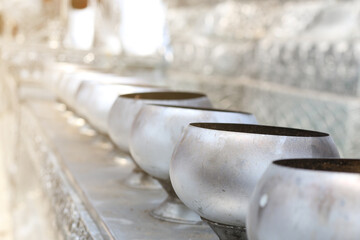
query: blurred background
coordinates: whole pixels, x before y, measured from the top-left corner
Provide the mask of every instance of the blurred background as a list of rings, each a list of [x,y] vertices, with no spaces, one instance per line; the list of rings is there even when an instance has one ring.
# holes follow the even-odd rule
[[[195,0],[10,0],[0,0],[0,70],[2,74],[0,85],[0,160],[7,162],[14,158],[17,152],[6,151],[16,144],[16,111],[31,87],[49,76],[45,70],[54,63],[62,62],[86,65],[122,75],[146,77],[174,88],[207,93],[216,107],[253,112],[260,123],[265,124],[311,129],[330,133],[344,157],[359,157],[360,141],[360,81],[359,77],[360,49],[360,0]],[[37,223],[29,219],[14,218],[27,223],[27,228],[15,229],[12,217],[17,214],[21,215],[21,205],[16,213],[7,211],[12,203],[8,201],[6,178],[0,177],[0,239],[31,239],[26,237]],[[7,170],[1,169],[2,176],[18,170],[11,167]]]

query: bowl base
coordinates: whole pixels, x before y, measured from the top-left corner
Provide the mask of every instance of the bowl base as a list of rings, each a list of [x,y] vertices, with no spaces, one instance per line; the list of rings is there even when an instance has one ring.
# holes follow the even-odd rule
[[[197,214],[182,203],[179,199],[175,198],[169,196],[169,197],[156,208],[151,211],[149,214],[155,218],[165,221],[170,222],[193,225],[202,224],[202,222],[199,215]]]
[[[222,224],[220,223],[213,222],[209,220],[202,218],[201,219],[209,225],[219,238],[221,240],[247,240],[246,229],[245,227],[235,226]]]
[[[133,188],[144,189],[156,190],[162,188],[158,181],[153,178],[136,167],[126,179],[125,182],[126,185]]]

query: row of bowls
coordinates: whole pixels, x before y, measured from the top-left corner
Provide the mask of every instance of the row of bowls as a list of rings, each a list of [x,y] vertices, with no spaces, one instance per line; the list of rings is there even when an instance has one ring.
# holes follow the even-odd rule
[[[221,239],[246,239],[246,235],[250,239],[355,239],[360,231],[355,220],[359,217],[357,203],[360,187],[360,164],[357,160],[341,159],[334,143],[329,134],[307,130],[258,125],[254,115],[248,113],[214,109],[206,95],[200,93],[172,91],[163,86],[157,86],[148,81],[123,77],[76,68],[65,71],[62,66],[51,69],[52,78],[46,79],[47,84],[68,107],[86,120],[100,133],[108,135],[112,141],[121,151],[130,153],[136,166],[128,182],[130,187],[147,188],[157,188],[159,182],[169,197],[158,207],[150,212],[153,217],[166,221],[189,224],[198,224],[204,219]],[[158,180],[151,182],[149,175]]]

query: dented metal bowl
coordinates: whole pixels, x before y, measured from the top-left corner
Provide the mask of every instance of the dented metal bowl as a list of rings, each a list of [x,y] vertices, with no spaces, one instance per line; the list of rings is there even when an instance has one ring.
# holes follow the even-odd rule
[[[176,145],[181,138],[182,133],[184,129],[189,123],[203,121],[257,124],[255,117],[251,113],[238,112],[216,109],[162,105],[144,105],[141,109],[134,122],[130,140],[130,152],[137,164],[147,173],[160,181],[164,188],[168,193],[168,198],[158,207],[151,212],[154,217],[168,221],[184,223],[196,223],[201,221],[199,216],[184,206],[174,193],[171,184],[169,176],[169,164]]]
[[[181,141],[177,147],[170,165],[170,178],[175,191],[181,200],[190,208],[197,212],[202,218],[206,219],[221,239],[234,239],[230,236],[245,236],[245,222],[250,196],[257,182],[268,166],[274,159],[289,158],[339,157],[339,154],[331,137],[325,133],[296,129],[256,125],[209,123],[192,123],[185,131]]]
[[[350,239],[358,239],[360,235],[360,225],[359,221],[360,211],[360,159],[287,159],[273,162],[268,168],[257,185],[252,195],[247,220],[248,237],[252,240],[286,240],[291,239],[295,240],[310,239],[316,240],[331,239],[335,240]]]

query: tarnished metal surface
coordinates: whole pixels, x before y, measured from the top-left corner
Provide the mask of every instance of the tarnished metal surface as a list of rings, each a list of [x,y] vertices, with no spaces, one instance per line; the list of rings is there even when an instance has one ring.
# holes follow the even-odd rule
[[[255,118],[251,113],[238,112],[234,112],[218,109],[163,105],[144,105],[139,112],[134,121],[130,142],[130,152],[136,163],[146,172],[153,177],[161,180],[162,185],[169,195],[168,199],[151,212],[153,216],[168,221],[188,223],[197,223],[201,221],[198,215],[183,205],[176,195],[171,184],[169,174],[169,167],[171,158],[177,144],[181,138],[184,129],[189,123],[202,121],[219,122],[248,123],[253,124],[257,123]]]
[[[296,129],[273,127],[257,125],[209,123],[193,123],[185,129],[183,137],[174,154],[170,164],[170,178],[175,191],[179,197],[187,206],[195,211],[202,217],[214,222],[235,226],[245,226],[245,222],[250,196],[257,182],[270,163],[276,159],[302,157],[339,157],[335,144],[329,135],[323,133]]]
[[[109,115],[108,124],[109,135],[118,148],[126,152],[129,152],[129,145],[131,130],[133,124],[136,116],[144,104],[160,104],[177,105],[188,106],[207,107],[211,107],[212,105],[206,95],[201,93],[181,92],[175,91],[173,92],[166,91],[162,92],[128,94],[119,96],[113,105]]]
[[[61,112],[56,110],[55,103],[50,101],[30,101],[28,104],[38,123],[42,127],[49,151],[53,156],[52,160],[59,164],[58,171],[64,175],[64,179],[70,183],[69,187],[74,189],[74,195],[80,199],[86,210],[100,230],[102,238],[117,239],[154,239],[159,240],[164,239],[218,239],[208,226],[204,225],[191,226],[168,223],[154,219],[148,214],[148,210],[158,205],[165,197],[165,193],[161,190],[143,190],[130,188],[123,182],[134,167],[128,156],[112,149],[110,144],[104,142],[104,138],[97,136],[88,136],[80,134],[79,129],[73,126],[69,125]],[[44,164],[40,162],[36,164]]]
[[[220,122],[257,124],[255,116],[250,113],[228,111],[220,109],[211,109],[191,107],[160,105],[144,105],[135,119],[130,140],[130,150],[131,154],[140,167],[154,177],[164,180],[170,181],[169,176],[169,166],[171,158],[175,148],[181,137],[184,129],[192,122]]]
[[[218,236],[220,240],[247,240],[246,229],[244,226],[234,226],[226,225],[210,221],[206,219],[202,218],[202,220],[208,224],[214,231]]]
[[[133,85],[111,84],[103,84],[99,83],[94,85],[94,89],[93,93],[87,101],[84,107],[87,111],[86,119],[100,132],[104,134],[108,134],[108,118],[112,107],[119,95],[134,93],[148,92],[163,91],[167,91],[167,89],[150,85],[136,85],[135,80]]]
[[[320,240],[327,239],[340,240],[345,239],[354,240],[359,238],[360,232],[360,225],[359,220],[360,208],[359,204],[360,198],[360,159],[294,159],[277,161],[271,164],[258,183],[252,196],[247,222],[248,235],[250,240],[286,240],[291,239],[295,240],[306,239]]]

